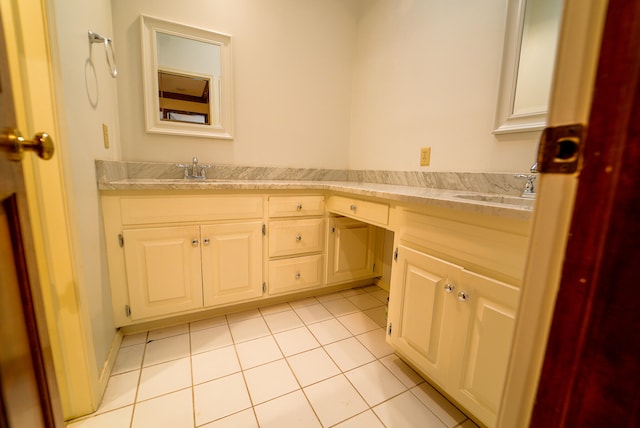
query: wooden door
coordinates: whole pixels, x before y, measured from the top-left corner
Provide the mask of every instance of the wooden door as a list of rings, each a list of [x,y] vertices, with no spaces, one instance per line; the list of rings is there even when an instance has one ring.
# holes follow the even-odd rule
[[[0,427],[54,427],[63,425],[58,395],[38,281],[34,252],[21,163],[8,160],[6,146],[1,146],[0,151]],[[0,129],[15,128],[16,120],[6,56],[4,32],[0,18]]]
[[[531,427],[637,427],[640,423],[640,374],[639,353],[640,331],[638,271],[640,256],[640,185],[640,1],[609,0],[587,133],[583,151],[584,155],[556,305],[531,422]]]
[[[389,300],[388,329],[390,343],[418,368],[432,379],[440,383],[446,382],[451,358],[450,348],[455,332],[455,302],[450,294],[457,292],[462,268],[413,249],[399,245],[397,261],[392,271],[391,292]]]
[[[165,227],[124,230],[123,234],[131,319],[136,320],[180,312],[202,307],[202,282],[200,256],[200,230],[198,226],[173,226]]]
[[[207,307],[242,301],[262,296],[262,256],[263,252],[262,237],[262,222],[247,222],[243,223],[222,224],[201,226],[202,242],[202,257],[204,306]]]

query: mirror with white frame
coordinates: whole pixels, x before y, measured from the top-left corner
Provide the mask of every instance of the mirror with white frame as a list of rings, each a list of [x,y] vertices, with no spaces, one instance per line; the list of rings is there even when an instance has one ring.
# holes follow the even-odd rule
[[[231,36],[143,15],[140,19],[142,46],[142,62],[146,132],[224,139],[233,139],[232,92],[231,51]]]
[[[494,134],[543,130],[545,126],[554,67],[563,0],[509,0],[500,89]]]

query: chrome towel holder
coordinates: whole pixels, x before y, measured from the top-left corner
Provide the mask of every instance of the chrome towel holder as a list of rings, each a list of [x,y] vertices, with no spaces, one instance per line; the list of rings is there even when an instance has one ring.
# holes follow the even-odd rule
[[[112,39],[103,36],[88,30],[88,36],[90,44],[99,43],[104,44],[107,63],[109,67],[112,78],[116,78],[118,73]]]

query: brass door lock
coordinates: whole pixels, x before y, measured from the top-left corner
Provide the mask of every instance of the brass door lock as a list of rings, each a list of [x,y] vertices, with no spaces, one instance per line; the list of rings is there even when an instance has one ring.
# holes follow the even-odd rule
[[[581,165],[582,157],[582,144],[584,140],[586,132],[586,126],[582,124],[572,124],[563,126],[549,127],[544,130],[541,139],[538,154],[538,171],[544,173],[572,173],[577,171]]]

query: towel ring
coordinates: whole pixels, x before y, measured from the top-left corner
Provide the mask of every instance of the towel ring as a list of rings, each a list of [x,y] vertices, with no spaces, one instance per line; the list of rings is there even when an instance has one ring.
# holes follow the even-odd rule
[[[112,77],[116,78],[118,73],[112,39],[103,36],[88,30],[88,36],[90,44],[97,43],[103,43],[105,48],[105,53],[108,66]]]

